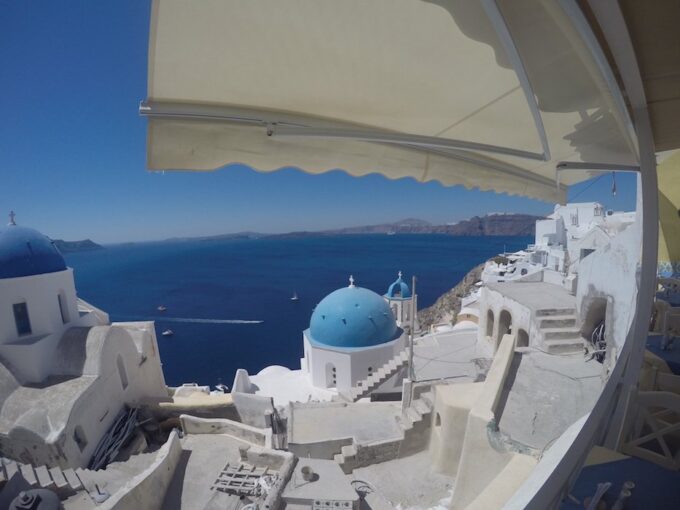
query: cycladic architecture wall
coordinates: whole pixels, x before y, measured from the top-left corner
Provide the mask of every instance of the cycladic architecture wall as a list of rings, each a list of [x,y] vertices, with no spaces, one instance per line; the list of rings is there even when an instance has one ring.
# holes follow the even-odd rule
[[[153,322],[110,324],[107,315],[77,298],[72,269],[66,267],[64,259],[48,238],[34,230],[16,225],[12,219],[8,226],[0,229],[0,455],[36,465],[75,467],[86,465],[98,443],[124,405],[132,406],[148,398],[167,397]]]

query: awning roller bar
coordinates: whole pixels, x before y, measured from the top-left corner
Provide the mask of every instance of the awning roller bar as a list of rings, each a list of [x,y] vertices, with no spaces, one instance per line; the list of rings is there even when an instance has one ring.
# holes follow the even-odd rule
[[[423,150],[434,149],[474,151],[498,154],[539,161],[548,161],[547,155],[528,151],[474,142],[436,137],[388,132],[379,130],[359,129],[338,123],[322,119],[312,119],[301,116],[282,114],[237,108],[233,109],[222,106],[200,105],[173,103],[142,102],[139,109],[140,115],[151,117],[165,117],[190,118],[240,123],[247,123],[266,126],[268,135],[276,137],[295,137],[341,139],[393,144],[419,148]],[[311,122],[318,126],[309,126]]]
[[[556,165],[556,171],[559,172],[567,170],[585,170],[609,172],[611,171],[618,172],[640,172],[640,167],[632,165],[621,165],[600,163],[584,162],[561,162]]]

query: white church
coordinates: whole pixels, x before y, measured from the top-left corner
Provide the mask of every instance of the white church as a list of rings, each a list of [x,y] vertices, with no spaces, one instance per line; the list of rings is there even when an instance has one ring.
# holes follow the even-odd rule
[[[399,369],[405,364],[401,360],[387,371],[386,366],[407,351],[410,329],[419,330],[417,318],[417,298],[411,291],[399,272],[397,280],[390,285],[384,295],[356,285],[354,279],[350,275],[349,286],[335,290],[320,301],[312,313],[309,328],[303,332],[304,355],[301,359],[301,369],[292,371],[282,366],[271,366],[250,377],[243,369],[237,373],[233,388],[243,391],[272,395],[277,402],[305,401],[309,398],[328,400],[339,391],[345,391],[365,385],[368,378],[377,386],[392,377],[399,377]]]
[[[108,315],[77,298],[73,273],[51,240],[39,232],[16,224],[13,213],[8,224],[0,229],[0,455],[38,466],[69,468],[85,467],[107,430],[125,406],[135,406],[147,398],[167,398],[167,391],[161,367],[153,322],[110,323]]]

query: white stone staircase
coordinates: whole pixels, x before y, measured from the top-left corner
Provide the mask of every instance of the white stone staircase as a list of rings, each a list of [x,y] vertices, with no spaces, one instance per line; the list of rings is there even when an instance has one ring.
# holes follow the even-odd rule
[[[434,404],[434,394],[428,391],[421,394],[419,398],[412,401],[410,406],[405,409],[396,419],[403,434],[401,438],[367,443],[354,443],[342,447],[341,452],[335,455],[334,459],[347,474],[351,473],[354,469],[414,454],[427,446],[432,412]]]
[[[58,467],[48,468],[44,465],[36,467],[30,464],[23,464],[7,458],[0,458],[0,489],[19,471],[26,482],[34,488],[42,488],[52,490],[58,494],[62,499],[74,494],[79,491],[84,490],[84,486],[77,471],[73,469],[62,469]]]
[[[584,342],[580,330],[577,325],[576,309],[572,308],[568,308],[560,309],[552,308],[550,309],[541,309],[537,310],[535,320],[542,339],[542,344],[546,351],[551,354],[561,354],[582,352],[584,347]]]
[[[382,366],[376,370],[373,374],[358,382],[357,385],[344,392],[340,392],[341,397],[350,402],[354,402],[368,395],[375,389],[385,382],[402,368],[407,365],[409,356],[408,349],[404,349]]]

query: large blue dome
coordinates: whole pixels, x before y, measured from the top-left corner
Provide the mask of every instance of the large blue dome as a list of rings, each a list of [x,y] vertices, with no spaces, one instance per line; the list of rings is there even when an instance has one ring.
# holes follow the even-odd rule
[[[310,335],[312,340],[329,346],[345,348],[357,348],[373,346],[391,341],[397,338],[399,331],[390,307],[381,296],[365,288],[351,286],[336,290],[324,298],[317,306],[312,315],[310,323]]]
[[[13,225],[0,228],[0,279],[30,276],[66,270],[66,264],[61,254],[50,239],[34,229]]]

